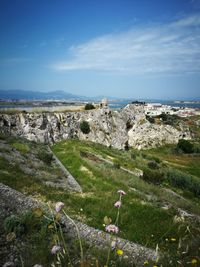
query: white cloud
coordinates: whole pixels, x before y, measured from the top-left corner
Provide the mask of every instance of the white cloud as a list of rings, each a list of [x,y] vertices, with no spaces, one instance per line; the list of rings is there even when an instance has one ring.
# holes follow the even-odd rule
[[[189,16],[181,19],[171,24],[173,26],[183,27],[196,26],[200,26],[200,18],[199,14],[194,14],[196,15]]]
[[[68,52],[72,59],[60,61],[51,65],[56,71],[82,70],[90,70],[110,72],[118,74],[143,74],[147,73],[154,74],[158,73],[165,74],[178,74],[195,73],[200,72],[200,14],[195,14],[170,23],[151,26],[134,28],[129,31],[121,33],[102,36],[91,40],[85,43],[69,48]]]

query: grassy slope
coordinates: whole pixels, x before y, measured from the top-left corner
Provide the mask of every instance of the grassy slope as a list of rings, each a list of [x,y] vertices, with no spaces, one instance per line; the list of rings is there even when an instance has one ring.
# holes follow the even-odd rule
[[[101,145],[73,140],[57,143],[52,149],[71,173],[75,176],[77,180],[83,188],[83,194],[72,193],[45,186],[37,177],[25,175],[17,165],[9,163],[4,159],[0,157],[0,171],[1,169],[0,181],[18,190],[42,199],[42,200],[61,201],[65,202],[67,211],[71,216],[99,229],[104,229],[103,222],[104,216],[108,216],[115,220],[117,211],[113,206],[118,197],[117,190],[122,189],[128,193],[123,199],[119,225],[120,230],[119,235],[132,241],[155,248],[157,244],[164,250],[167,248],[171,251],[175,251],[178,244],[178,239],[183,237],[185,231],[188,225],[184,224],[181,226],[173,223],[173,219],[176,212],[176,207],[186,208],[188,211],[199,212],[199,205],[194,203],[193,199],[184,200],[178,199],[163,190],[162,187],[146,183],[142,180],[112,166],[106,163],[84,156],[79,152],[89,152],[111,160],[120,162],[120,165],[132,169],[135,167],[143,167],[147,165],[148,159],[144,158],[140,152],[136,151],[131,151],[127,152],[114,149],[107,148]],[[26,142],[26,144],[20,146],[18,141],[12,139],[8,142],[13,143],[13,147],[22,153],[28,154],[32,149],[42,149],[42,145]],[[148,157],[155,156],[165,159],[166,154],[158,150],[145,151]],[[161,208],[164,203],[171,203],[174,208],[167,210]],[[176,238],[175,242],[166,243],[166,238],[170,239],[171,237]],[[131,157],[134,154],[136,158]],[[196,233],[196,229],[192,234]]]
[[[173,218],[176,210],[172,209],[167,212],[159,207],[163,204],[158,201],[148,202],[144,194],[153,194],[157,197],[161,197],[161,201],[165,202],[169,197],[161,188],[145,183],[141,179],[128,174],[107,164],[100,162],[96,162],[86,157],[81,157],[80,151],[89,151],[98,154],[116,159],[124,166],[132,168],[136,166],[144,165],[144,159],[132,160],[129,153],[107,148],[99,145],[88,142],[80,142],[76,140],[58,143],[52,148],[63,163],[76,178],[83,188],[84,195],[74,195],[70,205],[73,209],[83,208],[83,212],[86,217],[86,222],[98,228],[102,228],[103,218],[106,215],[115,218],[116,211],[113,207],[113,203],[117,200],[117,196],[116,191],[121,188],[127,192],[122,210],[120,225],[121,231],[120,235],[133,241],[143,244],[147,244],[150,246],[154,246],[162,241],[166,237],[165,233],[167,232],[167,236],[176,236],[177,239],[179,235],[177,228],[173,223]],[[139,193],[131,189],[133,187],[141,192]],[[171,197],[173,205],[176,201]],[[65,196],[61,200],[66,201]]]
[[[195,175],[195,176],[200,178],[200,155],[198,154],[195,155],[191,154],[179,154],[173,153],[173,148],[175,147],[171,145],[167,145],[167,146],[160,148],[150,149],[147,154],[150,156],[154,156],[158,157],[164,161],[171,166],[175,168],[188,173],[188,174]]]

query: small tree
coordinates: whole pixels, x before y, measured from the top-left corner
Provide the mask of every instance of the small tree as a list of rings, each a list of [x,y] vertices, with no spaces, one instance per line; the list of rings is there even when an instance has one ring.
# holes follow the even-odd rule
[[[180,139],[176,147],[176,148],[179,152],[180,149],[183,153],[192,153],[194,152],[194,148],[193,144],[189,142],[190,141],[184,139]]]
[[[90,103],[87,103],[85,106],[85,110],[88,110],[95,109],[94,105]]]
[[[88,122],[87,121],[83,121],[80,123],[80,127],[81,131],[85,134],[88,134],[90,131],[90,126]]]

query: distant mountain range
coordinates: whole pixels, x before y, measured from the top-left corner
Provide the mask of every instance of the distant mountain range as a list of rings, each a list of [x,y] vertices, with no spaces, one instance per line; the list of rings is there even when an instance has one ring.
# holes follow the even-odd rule
[[[110,100],[122,100],[122,98],[107,96],[99,95],[101,96],[91,96],[91,97],[76,95],[60,90],[53,91],[47,92],[36,91],[22,90],[0,90],[0,100],[57,100],[76,101],[99,101],[103,99],[103,98],[107,98]]]
[[[33,91],[23,90],[0,90],[0,99],[11,100],[49,100],[86,100],[89,98],[82,96],[74,95],[70,93],[60,90],[48,92]]]
[[[34,91],[15,89],[16,90],[0,90],[0,100],[51,100],[55,100],[76,101],[99,101],[103,99],[103,98],[107,98],[111,101],[130,101],[139,100],[149,102],[162,102],[164,101],[162,100],[156,99],[152,99],[148,98],[148,99],[123,98],[108,96],[101,95],[97,96],[92,96],[90,97],[77,95],[66,92],[62,90],[57,90],[48,92]],[[193,101],[200,101],[199,97],[195,99],[191,98],[189,99],[187,98],[177,99],[175,100],[179,100],[188,101],[186,100]],[[165,101],[174,101],[171,99],[167,100],[164,100]]]

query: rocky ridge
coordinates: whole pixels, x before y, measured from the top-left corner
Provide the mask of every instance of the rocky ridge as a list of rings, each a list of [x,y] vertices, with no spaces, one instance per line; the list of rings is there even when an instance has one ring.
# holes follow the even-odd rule
[[[185,138],[190,139],[190,133],[188,129],[180,126],[180,131],[169,125],[155,124],[150,123],[146,118],[143,106],[137,106],[129,104],[123,110],[113,110],[105,108],[81,112],[51,113],[27,113],[23,112],[14,114],[0,114],[0,132],[16,136],[21,136],[33,141],[53,144],[54,143],[59,141],[73,138],[77,138],[81,140],[89,140],[91,141],[120,149],[125,149],[129,147],[134,147],[138,149],[142,149],[160,146],[166,144],[170,144],[177,143],[180,138]],[[82,133],[80,129],[80,123],[84,120],[90,124],[90,132],[87,134]]]

